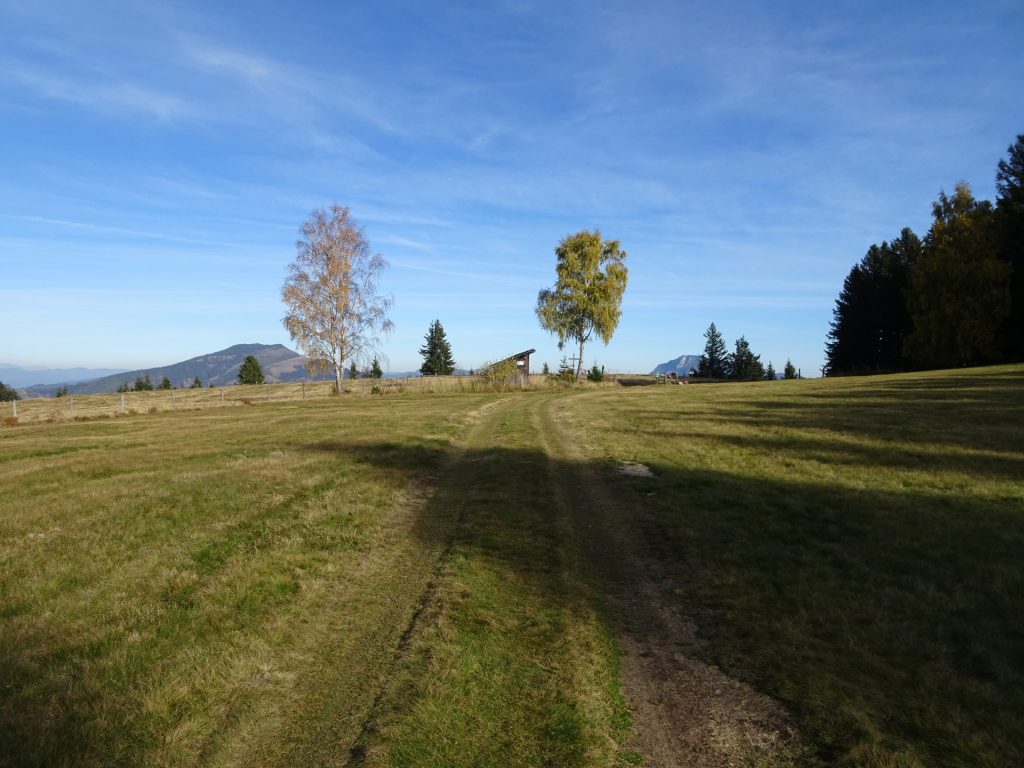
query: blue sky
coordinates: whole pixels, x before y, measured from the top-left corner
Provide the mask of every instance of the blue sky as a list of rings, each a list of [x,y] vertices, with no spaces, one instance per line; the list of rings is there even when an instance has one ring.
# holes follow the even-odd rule
[[[894,237],[904,225],[924,234],[937,193],[963,179],[983,198],[993,199],[995,165],[1024,126],[1024,10],[1020,2],[839,3],[473,2],[24,3],[0,1],[0,321],[0,361],[21,365],[139,367],[166,364],[242,342],[288,343],[279,295],[300,225],[312,209],[339,202],[364,224],[371,246],[391,262],[381,288],[394,297],[395,332],[382,345],[391,371],[415,369],[429,323],[441,319],[459,364],[468,368],[532,346],[554,367],[561,354],[533,316],[537,292],[554,281],[554,247],[565,234],[593,227],[622,242],[631,274],[619,327],[610,345],[592,344],[587,357],[611,370],[646,371],[672,356],[701,352],[706,325],[714,320],[730,345],[740,334],[779,369],[788,357],[808,375],[819,371],[830,314],[844,276],[872,243]]]

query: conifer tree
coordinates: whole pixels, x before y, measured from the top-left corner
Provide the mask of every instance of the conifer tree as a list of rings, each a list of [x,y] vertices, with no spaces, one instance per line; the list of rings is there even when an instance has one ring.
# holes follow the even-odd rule
[[[921,254],[921,242],[909,228],[904,228],[898,239],[871,246],[862,260],[851,269],[835,306],[826,347],[826,375],[846,373],[872,373],[902,370],[904,366],[904,340],[910,329],[910,320],[905,298],[910,272]]]
[[[370,373],[370,377],[373,379],[381,379],[383,375],[383,371],[376,356],[374,357],[371,364]]]
[[[762,379],[764,375],[764,370],[758,355],[753,354],[745,337],[741,336],[735,343],[735,351],[728,357],[728,374],[730,379],[746,381]]]
[[[769,381],[775,381],[777,378],[776,372],[771,361],[769,361],[767,366],[765,372],[764,378]]]
[[[704,378],[725,378],[727,374],[727,353],[723,337],[718,331],[713,321],[704,334],[706,341],[705,347],[699,363],[697,375]]]
[[[158,388],[161,390],[168,390],[172,389],[172,385],[168,376],[164,375],[162,379],[160,384]]]
[[[263,384],[265,380],[264,373],[260,364],[256,357],[252,355],[248,355],[244,360],[239,370],[237,377],[238,383],[244,385]]]
[[[190,388],[201,388],[202,386],[200,378],[197,376],[194,378]]]
[[[1009,313],[1000,331],[1000,343],[1003,353],[1009,360],[1024,361],[1024,134],[1019,134],[1015,143],[1008,148],[1008,158],[999,162],[996,178],[997,199],[996,210],[1000,255],[1002,259],[1012,270],[1010,286],[1011,299]]]
[[[420,370],[422,375],[447,376],[453,374],[455,363],[451,349],[444,330],[439,320],[434,320],[425,336],[425,344],[418,352],[425,358]]]
[[[784,372],[783,379],[795,379],[798,377],[796,368],[788,358],[784,368]]]
[[[354,380],[358,378],[358,369],[355,360],[352,360],[349,368],[347,374],[347,379]]]

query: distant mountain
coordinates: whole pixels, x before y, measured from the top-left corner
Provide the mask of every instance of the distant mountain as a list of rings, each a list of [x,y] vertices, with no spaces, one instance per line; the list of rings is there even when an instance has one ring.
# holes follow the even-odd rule
[[[328,376],[309,376],[305,370],[306,357],[282,345],[238,344],[223,350],[166,366],[122,372],[68,385],[69,394],[89,394],[114,392],[123,384],[132,385],[137,377],[148,375],[154,386],[158,385],[165,375],[177,388],[188,387],[197,376],[204,387],[211,385],[222,386],[236,383],[238,371],[246,356],[253,355],[260,363],[268,382],[282,382],[332,378]],[[57,386],[51,385],[24,388],[27,396],[54,396]]]
[[[395,372],[386,372],[383,374],[383,378],[414,378],[423,376],[419,370],[413,370],[415,371]],[[465,376],[470,375],[469,369],[455,368],[452,374],[454,376]]]
[[[103,368],[99,369],[77,368],[54,369],[48,368],[26,368],[10,364],[0,363],[0,382],[13,387],[25,387],[33,385],[59,384],[80,382],[122,372],[124,369]]]
[[[667,374],[674,372],[681,376],[688,376],[691,370],[695,370],[698,368],[701,355],[683,355],[679,357],[665,362],[655,367],[650,375]]]

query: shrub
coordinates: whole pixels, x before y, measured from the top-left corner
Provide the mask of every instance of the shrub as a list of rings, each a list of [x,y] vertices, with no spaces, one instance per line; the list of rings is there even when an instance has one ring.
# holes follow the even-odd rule
[[[567,358],[563,356],[560,362],[557,373],[550,375],[550,379],[555,382],[570,383],[575,383],[576,379],[574,367],[568,362]]]
[[[515,360],[509,359],[487,364],[485,364],[480,371],[479,376],[492,387],[500,387],[507,386],[518,379],[519,373]]]

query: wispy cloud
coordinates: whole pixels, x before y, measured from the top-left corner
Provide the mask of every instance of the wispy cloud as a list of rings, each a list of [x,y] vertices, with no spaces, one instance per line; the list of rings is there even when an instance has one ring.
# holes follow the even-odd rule
[[[185,99],[178,95],[129,81],[106,80],[94,81],[51,74],[22,65],[7,69],[9,76],[44,97],[63,101],[98,111],[125,111],[133,113],[143,113],[162,121],[181,119],[196,114],[193,106]]]
[[[368,84],[342,73],[328,73],[303,65],[279,60],[181,32],[177,37],[183,66],[220,79],[235,88],[243,89],[259,97],[255,107],[263,111],[274,121],[306,126],[307,135],[324,145],[331,145],[338,130],[337,118],[340,113],[387,133],[397,132],[396,124],[379,106]],[[235,99],[233,107],[245,102]]]
[[[242,246],[238,243],[177,236],[161,232],[148,231],[112,226],[38,216],[5,214],[0,214],[0,218],[38,224],[44,224],[50,226],[58,226],[108,234],[188,244],[237,248]]]

